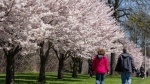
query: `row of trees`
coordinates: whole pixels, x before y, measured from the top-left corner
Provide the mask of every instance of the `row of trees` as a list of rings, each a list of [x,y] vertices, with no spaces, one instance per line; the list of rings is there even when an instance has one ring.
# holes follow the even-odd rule
[[[14,63],[15,61],[14,56],[18,56],[16,55],[19,54],[25,55],[38,52],[40,57],[40,70],[38,82],[45,82],[45,65],[50,52],[53,50],[59,61],[58,77],[59,79],[63,78],[63,73],[64,63],[67,58],[71,55],[74,62],[74,66],[76,68],[76,61],[78,57],[91,58],[91,57],[99,47],[104,48],[108,53],[112,52],[109,50],[113,47],[115,47],[116,51],[120,51],[124,47],[128,47],[119,39],[124,38],[124,33],[121,29],[119,24],[117,22],[112,16],[113,12],[110,7],[105,5],[104,1],[99,2],[95,0],[39,0],[1,0],[0,3],[0,49],[2,49],[7,59],[6,74],[6,84],[10,84],[14,83]],[[130,49],[135,51],[133,53],[141,50],[135,47],[134,44],[129,43],[129,46],[133,45]],[[141,52],[135,53],[141,56]],[[74,74],[77,69],[74,68]]]
[[[118,22],[122,24],[124,32],[126,33],[130,40],[134,41],[132,42],[138,45],[138,47],[140,46],[144,56],[148,57],[148,59],[150,55],[149,50],[150,50],[149,45],[150,44],[149,37],[150,39],[149,32],[150,27],[149,29],[149,24],[150,18],[149,20],[150,14],[149,16],[150,1],[148,0],[105,0],[106,4],[113,8],[114,11],[113,16]]]
[[[131,40],[142,48],[142,52],[144,52],[145,51],[144,46],[145,44],[144,43],[145,39],[148,40],[147,42],[149,45],[149,36],[150,38],[149,34],[150,30],[149,32],[149,25],[148,27],[150,19],[149,18],[150,16],[149,15],[150,1],[149,0],[102,0],[105,1],[105,3],[109,6],[113,8],[114,12],[112,16],[120,23],[124,26],[123,28],[125,33],[127,33],[130,39]],[[147,46],[146,51],[149,52],[149,47],[148,48]],[[149,53],[146,54],[149,56]],[[101,0],[99,0],[101,1],[103,1]]]

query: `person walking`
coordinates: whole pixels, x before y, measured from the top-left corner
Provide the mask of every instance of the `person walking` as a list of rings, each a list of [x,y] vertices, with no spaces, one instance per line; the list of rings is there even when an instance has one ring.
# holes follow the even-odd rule
[[[147,78],[149,75],[149,71],[147,69],[146,74]]]
[[[138,68],[136,70],[136,76],[139,77],[140,77],[140,72]]]
[[[145,69],[142,65],[140,68],[141,78],[144,79],[145,73],[144,75],[145,71]]]
[[[134,73],[135,70],[134,59],[133,59],[131,54],[127,53],[127,51],[124,47],[123,52],[123,53],[119,55],[117,63],[115,70],[116,71],[120,73],[121,75],[122,84],[131,84],[131,73]]]
[[[92,70],[95,72],[96,76],[96,84],[104,84],[104,78],[106,73],[109,73],[109,65],[107,55],[106,57],[104,49],[101,49],[101,48],[97,51],[97,55],[95,55],[93,60],[92,63]]]

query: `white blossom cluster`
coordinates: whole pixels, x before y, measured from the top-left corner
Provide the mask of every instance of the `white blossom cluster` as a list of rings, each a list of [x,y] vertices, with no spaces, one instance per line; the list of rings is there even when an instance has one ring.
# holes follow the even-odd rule
[[[105,49],[107,53],[111,52],[110,48],[115,47],[118,52],[120,51],[123,46],[121,44],[115,43],[114,42],[119,39],[124,37],[124,33],[121,29],[119,24],[111,17],[112,13],[111,8],[105,5],[103,1],[101,2],[100,2],[96,0],[10,0],[1,0],[0,3],[0,32],[2,32],[0,38],[1,39],[8,41],[9,43],[16,44],[21,44],[23,48],[22,52],[25,54],[33,52],[35,52],[37,48],[40,48],[36,45],[41,41],[51,41],[56,49],[63,53],[64,52],[69,50],[78,51],[78,56],[81,56],[85,58],[89,58],[95,54],[96,54],[97,49],[101,47]],[[133,52],[137,52],[140,50],[131,48],[132,53]],[[131,44],[129,45],[134,47],[134,43],[128,43]],[[138,55],[135,56],[141,56],[140,51]],[[10,48],[9,44],[7,47]],[[140,60],[139,58],[135,58]]]

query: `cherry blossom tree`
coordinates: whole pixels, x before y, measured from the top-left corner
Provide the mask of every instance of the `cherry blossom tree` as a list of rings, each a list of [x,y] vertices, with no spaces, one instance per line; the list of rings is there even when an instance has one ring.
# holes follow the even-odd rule
[[[123,37],[123,33],[120,32],[119,26],[114,19],[110,17],[112,13],[110,8],[106,6],[103,2],[99,2],[95,0],[85,0],[87,1],[81,0],[56,0],[42,1],[42,0],[38,2],[38,4],[33,8],[34,13],[31,22],[32,24],[36,24],[36,28],[31,27],[30,29],[26,29],[31,32],[32,37],[37,37],[32,40],[50,39],[54,46],[53,49],[54,50],[59,61],[58,78],[62,79],[62,76],[63,72],[62,72],[64,65],[64,61],[70,56],[72,52],[76,52],[78,50],[82,50],[83,48],[82,55],[82,56],[86,58],[90,56],[86,53],[93,51],[100,46],[101,46],[105,48],[109,47],[110,44],[117,39]],[[118,37],[117,34],[121,34]]]
[[[25,47],[20,43],[23,42],[27,42],[29,44],[31,43],[34,47],[34,43],[29,42],[29,40],[27,38],[26,34],[23,33],[24,28],[26,28],[28,23],[28,18],[26,17],[30,16],[21,9],[20,8],[21,5],[23,5],[22,3],[20,6],[17,2],[18,0],[14,1],[16,0],[1,0],[0,3],[0,33],[1,31],[0,36],[0,49],[2,49],[3,50],[6,57],[7,62],[6,71],[6,84],[13,84],[14,82],[14,60],[15,62],[14,56],[16,56],[22,49],[23,51],[23,47]],[[27,46],[26,47],[27,49]]]
[[[13,83],[14,77],[14,56],[18,54],[22,50],[21,54],[35,53],[37,49],[39,49],[40,63],[40,70],[38,82],[45,82],[45,66],[47,59],[49,55],[50,49],[53,49],[59,61],[58,76],[59,79],[63,78],[63,74],[64,62],[69,56],[75,57],[77,56],[81,56],[85,58],[89,58],[95,52],[97,48],[101,47],[105,49],[108,53],[111,46],[113,47],[115,41],[123,37],[124,37],[124,33],[120,29],[119,25],[111,16],[113,13],[110,8],[106,6],[103,2],[99,2],[96,0],[11,0],[13,1],[5,0],[1,0],[0,3],[0,30],[1,34],[0,41],[1,48],[4,52],[8,59],[7,66],[8,66],[7,71],[6,80],[9,79],[7,84]]]
[[[34,8],[38,7],[37,6],[37,0],[1,0],[0,3],[0,18],[0,30],[1,34],[0,41],[0,50],[1,48],[4,52],[6,57],[7,57],[6,76],[6,84],[13,84],[14,82],[14,63],[15,61],[14,56],[16,56],[21,50],[21,54],[24,55],[31,53],[35,53],[37,49],[40,49],[41,64],[44,64],[42,65],[41,65],[42,71],[40,68],[40,74],[39,80],[40,78],[43,80],[45,78],[45,71],[42,70],[45,70],[45,65],[47,57],[48,55],[49,57],[49,51],[52,46],[52,43],[47,39],[46,38],[47,34],[43,34],[46,32],[44,31],[42,31],[42,27],[41,26],[38,32],[40,32],[36,35],[35,36],[32,32],[42,24],[36,23],[38,24],[35,24],[37,20],[35,19],[37,14],[35,14]],[[40,36],[43,36],[43,38],[40,38]],[[47,47],[45,49],[45,46],[49,46]],[[34,21],[35,23],[31,22]],[[33,29],[32,30],[32,31],[29,30]],[[42,73],[43,71],[44,73]],[[39,81],[41,81],[40,79]]]

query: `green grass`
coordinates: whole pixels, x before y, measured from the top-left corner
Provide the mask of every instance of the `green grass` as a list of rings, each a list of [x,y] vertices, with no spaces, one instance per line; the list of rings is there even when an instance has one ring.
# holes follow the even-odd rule
[[[95,76],[92,78],[89,77],[89,75],[78,74],[78,77],[77,78],[73,78],[71,77],[71,73],[66,73],[64,74],[64,78],[62,79],[57,79],[57,73],[55,72],[47,72],[46,75],[46,84],[95,84]],[[38,84],[40,83],[37,83],[38,75],[38,73],[16,73],[15,76],[15,84]],[[121,82],[120,75],[117,75],[113,76],[107,75],[105,78],[105,84],[121,84]],[[146,78],[144,79],[138,78],[133,76],[132,79],[132,84],[150,84],[150,78]],[[0,84],[5,84],[5,74],[2,74],[1,72],[0,77]]]

